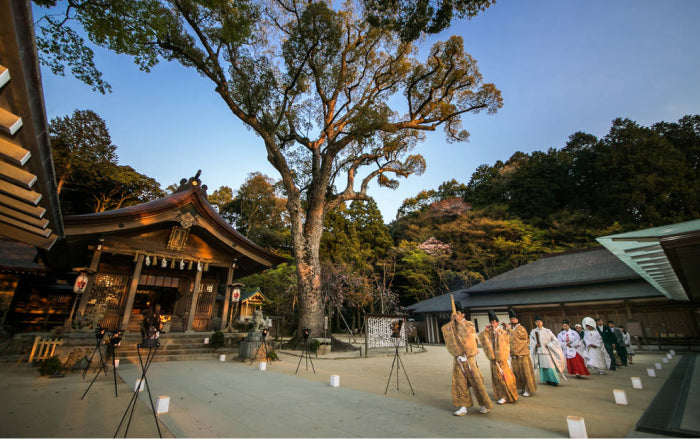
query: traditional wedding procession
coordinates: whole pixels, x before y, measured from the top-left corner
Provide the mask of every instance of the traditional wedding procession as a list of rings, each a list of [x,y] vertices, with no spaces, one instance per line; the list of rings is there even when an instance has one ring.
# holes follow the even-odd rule
[[[0,0],[0,437],[320,437],[571,437],[700,437],[700,247],[700,91],[698,55],[700,3],[695,0],[618,2],[455,0],[303,0]]]

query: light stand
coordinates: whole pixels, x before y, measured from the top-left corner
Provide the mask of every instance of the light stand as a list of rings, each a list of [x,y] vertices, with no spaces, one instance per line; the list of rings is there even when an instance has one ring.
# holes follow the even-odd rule
[[[385,391],[385,395],[387,393],[392,374],[394,373],[394,365],[396,365],[396,391],[399,391],[399,369],[403,369],[407,381],[413,395],[415,396],[415,394],[407,374],[399,353],[399,347],[401,343],[401,336],[400,332],[403,321],[399,320],[392,324],[392,334],[391,339],[395,349],[395,353]]]
[[[101,368],[105,370],[106,375],[106,369],[105,364],[109,359],[111,354],[113,372],[115,393],[115,397],[118,397],[117,383],[116,372],[116,347],[120,345],[122,337],[122,330],[114,331],[113,330],[112,335],[109,339],[109,344],[107,348],[107,353],[104,359],[103,359]],[[97,373],[84,393],[81,398],[82,401],[94,383],[99,375],[99,368]]]
[[[250,364],[252,365],[255,361],[261,349],[264,347],[266,363],[267,361],[268,365],[270,361],[269,356],[269,354],[266,343],[266,337],[268,333],[268,329],[264,328],[261,332],[262,336],[262,341],[260,345],[257,349],[253,356],[253,358]]]
[[[128,431],[132,418],[140,391],[140,386],[144,383],[148,393],[149,400],[157,429],[160,438],[163,438],[160,429],[152,396],[146,375],[152,361],[159,347],[159,341],[156,339],[144,339],[141,344],[137,344],[137,351],[142,371],[141,379],[138,382],[138,387],[136,388],[113,437],[116,438],[125,420],[127,420],[123,438],[127,437]],[[143,347],[148,349],[145,364],[142,359],[141,350]]]
[[[98,352],[100,357],[101,364],[100,368],[104,371],[105,375],[107,374],[104,358],[103,359],[101,348],[102,341],[106,331],[105,329],[98,328],[95,333],[96,339],[96,344],[94,349],[90,356],[86,365],[83,371],[82,378],[84,379],[90,367],[93,358],[96,352]]]
[[[303,358],[306,358],[306,370],[308,370],[308,365],[310,361],[314,375],[315,374],[315,370],[312,359],[309,354],[308,341],[310,333],[310,329],[305,328],[302,333],[304,341],[304,349],[300,358],[296,369],[295,374],[296,375],[299,369],[300,364]]]

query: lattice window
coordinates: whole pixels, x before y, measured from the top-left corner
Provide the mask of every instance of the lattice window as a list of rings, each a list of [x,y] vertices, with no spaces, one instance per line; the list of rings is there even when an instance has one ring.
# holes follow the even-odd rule
[[[406,318],[402,316],[374,315],[368,314],[366,317],[366,334],[368,346],[371,348],[394,347],[396,340],[392,338],[392,324],[399,320],[405,322]],[[405,324],[402,324],[401,329],[399,346],[406,346],[406,337]]]
[[[200,292],[197,303],[196,312],[199,313],[204,313],[208,314],[210,311],[214,302],[215,296],[214,288],[216,283],[212,282],[201,282],[200,285]]]
[[[120,275],[104,274],[96,274],[96,278],[90,293],[88,304],[93,306],[100,304],[105,305],[107,310],[119,310],[122,297],[126,289],[127,276]]]

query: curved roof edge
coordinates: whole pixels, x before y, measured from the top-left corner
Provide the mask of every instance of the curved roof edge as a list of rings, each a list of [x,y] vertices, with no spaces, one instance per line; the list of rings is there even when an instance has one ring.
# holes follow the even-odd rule
[[[197,185],[179,189],[174,193],[159,199],[136,205],[104,212],[78,215],[64,215],[64,224],[66,236],[84,234],[76,231],[77,228],[93,227],[95,231],[90,233],[101,233],[127,230],[167,221],[162,217],[169,212],[177,211],[191,203],[198,213],[222,236],[227,238],[236,247],[240,246],[251,252],[270,259],[272,266],[286,261],[286,259],[254,243],[244,236],[223,219],[208,201],[204,190]],[[198,220],[198,225],[204,227],[202,223]],[[176,220],[170,217],[169,221]]]

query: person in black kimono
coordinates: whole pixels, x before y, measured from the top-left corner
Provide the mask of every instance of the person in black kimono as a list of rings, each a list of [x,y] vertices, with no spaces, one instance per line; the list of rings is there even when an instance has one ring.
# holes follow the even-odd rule
[[[608,325],[604,325],[602,318],[598,317],[597,320],[597,329],[600,334],[603,341],[604,346],[608,354],[611,359],[610,366],[610,370],[616,370],[616,365],[614,351],[615,347],[617,343],[617,339],[611,329]]]

